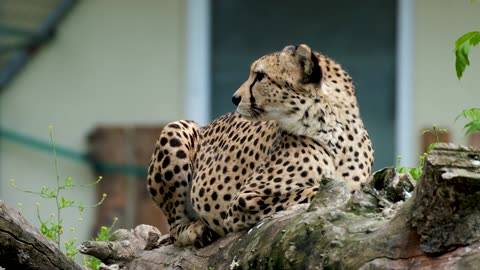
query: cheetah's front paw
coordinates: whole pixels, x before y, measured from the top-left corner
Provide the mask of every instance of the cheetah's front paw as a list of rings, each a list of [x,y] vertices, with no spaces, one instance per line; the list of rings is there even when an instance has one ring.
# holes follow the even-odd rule
[[[184,225],[179,225],[174,228],[171,232],[175,245],[180,246],[184,246],[193,245],[197,248],[201,248],[204,247],[217,239],[219,235],[206,226],[202,221],[198,220],[194,222]]]

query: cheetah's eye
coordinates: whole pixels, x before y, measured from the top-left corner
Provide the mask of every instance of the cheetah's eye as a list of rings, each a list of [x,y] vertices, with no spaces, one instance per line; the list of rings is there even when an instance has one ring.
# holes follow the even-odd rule
[[[265,74],[266,73],[260,72],[256,72],[255,82],[259,82],[264,78]]]

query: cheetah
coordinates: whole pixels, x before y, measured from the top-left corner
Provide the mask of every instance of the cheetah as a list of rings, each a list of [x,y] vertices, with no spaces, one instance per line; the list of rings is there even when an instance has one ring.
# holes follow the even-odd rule
[[[152,198],[167,216],[172,240],[175,245],[203,247],[220,236],[249,228],[262,219],[296,204],[309,203],[319,189],[321,176],[337,177],[345,180],[348,188],[352,191],[360,189],[360,184],[368,180],[374,159],[372,145],[359,113],[354,87],[351,77],[333,60],[312,50],[305,44],[295,46],[287,46],[282,51],[269,54],[258,59],[251,65],[249,77],[234,94],[232,100],[237,107],[236,111],[223,116],[204,127],[192,121],[175,121],[164,127],[155,146],[150,165],[147,186]]]

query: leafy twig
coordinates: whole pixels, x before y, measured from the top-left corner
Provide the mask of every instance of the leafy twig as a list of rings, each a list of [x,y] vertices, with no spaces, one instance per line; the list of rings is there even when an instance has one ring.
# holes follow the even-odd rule
[[[465,135],[478,131],[480,131],[480,108],[470,108],[472,109],[467,109],[462,111],[455,119],[456,122],[460,117],[462,117],[470,121],[466,123],[464,127],[465,131]]]
[[[458,39],[455,43],[455,47],[454,51],[456,58],[455,64],[456,72],[458,79],[460,80],[467,66],[470,65],[469,56],[470,48],[476,46],[480,41],[480,31],[473,31],[465,34]]]

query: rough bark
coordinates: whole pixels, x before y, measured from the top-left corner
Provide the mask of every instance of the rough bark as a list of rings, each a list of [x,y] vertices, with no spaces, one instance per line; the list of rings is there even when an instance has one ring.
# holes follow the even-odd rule
[[[441,144],[426,158],[424,174],[413,192],[412,183],[407,175],[398,174],[392,169],[385,169],[375,175],[373,181],[360,192],[348,193],[343,182],[335,179],[323,179],[321,191],[309,206],[300,205],[279,213],[260,222],[250,230],[228,235],[202,249],[178,248],[168,244],[168,236],[163,236],[153,227],[142,225],[132,230],[118,230],[108,242],[87,241],[78,248],[82,253],[95,255],[108,265],[105,269],[340,269],[477,269],[480,265],[480,151],[448,144]]]
[[[467,148],[450,145],[443,145],[427,157],[427,165],[424,170],[424,177],[417,187],[416,194],[415,207],[411,214],[411,225],[415,227],[420,237],[421,248],[425,252],[431,254],[440,254],[458,247],[473,243],[480,239],[480,152],[471,151]]]
[[[86,269],[75,263],[66,257],[56,246],[54,242],[46,238],[35,228],[24,219],[19,212],[14,209],[9,207],[2,201],[0,201],[0,266],[8,270],[13,269],[37,269],[42,270],[65,269]]]

